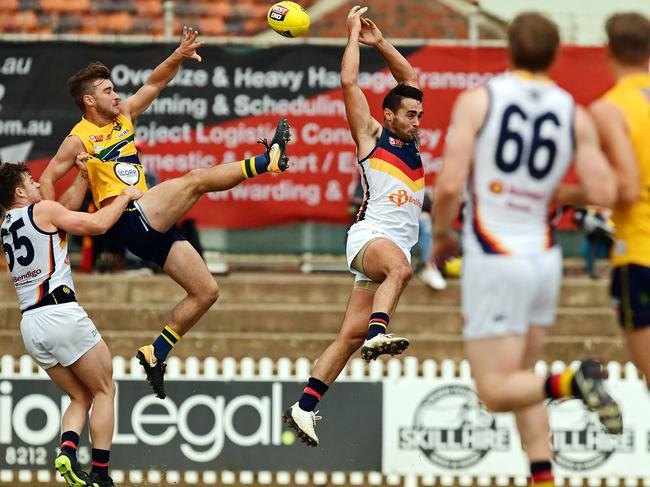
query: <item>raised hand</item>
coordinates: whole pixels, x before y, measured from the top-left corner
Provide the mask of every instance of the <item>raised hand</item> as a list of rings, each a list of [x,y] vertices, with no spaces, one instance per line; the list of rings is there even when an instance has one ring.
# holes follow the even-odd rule
[[[88,180],[88,172],[86,162],[93,157],[89,153],[85,152],[80,152],[76,157],[75,164],[79,170],[83,179]]]
[[[182,33],[182,39],[180,45],[175,51],[187,59],[194,59],[197,61],[201,62],[202,58],[197,52],[197,50],[205,45],[205,42],[201,41],[196,41],[198,35],[198,31],[184,25]]]
[[[384,39],[383,35],[378,27],[370,19],[366,18],[361,18],[361,28],[359,40],[361,43],[370,46],[375,46],[380,43]]]
[[[368,9],[368,7],[354,6],[350,11],[347,17],[347,21],[346,21],[349,33],[351,34],[360,32],[362,28],[361,17]]]

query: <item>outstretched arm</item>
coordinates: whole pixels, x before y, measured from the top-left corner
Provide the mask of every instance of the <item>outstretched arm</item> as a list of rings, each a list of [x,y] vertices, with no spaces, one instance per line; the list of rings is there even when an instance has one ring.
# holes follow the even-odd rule
[[[34,206],[34,218],[37,225],[47,231],[58,229],[77,235],[101,235],[110,229],[117,221],[129,202],[142,196],[142,191],[135,187],[129,186],[117,197],[110,204],[91,214],[83,212],[70,211],[58,202],[44,200]]]
[[[75,166],[76,156],[80,153],[85,150],[82,141],[76,136],[68,136],[62,143],[54,157],[51,159],[39,180],[41,187],[41,193],[44,199],[55,200],[55,183],[62,178]]]
[[[349,32],[348,42],[342,58],[341,69],[341,85],[346,112],[346,117],[351,130],[351,134],[357,145],[359,152],[358,157],[364,157],[374,147],[381,125],[373,118],[366,98],[358,84],[359,64],[359,52],[360,34],[362,26],[361,21],[361,16],[368,8],[355,6],[350,11],[347,18],[347,24]]]
[[[398,83],[408,85],[419,88],[419,83],[417,75],[415,71],[408,61],[391,43],[386,40],[378,27],[369,18],[361,18],[362,27],[359,40],[363,44],[375,47],[385,60],[393,76]]]
[[[199,32],[188,27],[184,27],[182,40],[179,46],[168,58],[155,68],[143,86],[134,94],[123,101],[120,105],[120,109],[122,113],[131,119],[135,119],[148,108],[153,101],[167,85],[174,78],[178,72],[181,64],[185,59],[194,59],[200,62],[202,58],[196,51],[206,43],[196,41]]]

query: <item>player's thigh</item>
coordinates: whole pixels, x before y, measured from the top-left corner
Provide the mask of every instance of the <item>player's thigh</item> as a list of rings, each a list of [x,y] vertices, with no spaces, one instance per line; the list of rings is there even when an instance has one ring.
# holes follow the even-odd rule
[[[172,245],[162,270],[180,285],[191,295],[196,295],[206,292],[214,293],[218,292],[217,284],[208,269],[204,261],[200,255],[188,241],[176,241]]]
[[[155,186],[149,190],[138,200],[138,204],[151,226],[156,230],[163,233],[173,226],[184,213],[187,209],[188,202],[193,202],[195,198],[193,187],[192,178],[186,176],[167,180]]]
[[[526,259],[516,257],[496,255],[470,254],[463,257],[463,271],[461,277],[461,305],[464,318],[463,336],[467,339],[499,337],[515,334],[524,336],[527,332],[530,322],[530,309],[531,297],[537,287],[534,269]]]
[[[358,281],[355,285],[350,295],[340,332],[340,335],[350,338],[363,338],[367,335],[368,321],[372,310],[372,306],[375,292],[371,289],[362,286],[369,281]]]
[[[102,339],[95,346],[83,355],[73,364],[69,367],[84,385],[94,394],[99,391],[111,391],[113,388],[112,376],[113,372],[111,355],[107,345]]]
[[[46,372],[53,382],[72,399],[85,401],[89,407],[93,397],[91,392],[86,386],[75,374],[70,368],[66,368],[59,364],[58,364],[45,370]]]
[[[533,368],[535,365],[542,357],[548,326],[541,326],[533,325],[529,327],[526,339],[526,348],[522,360],[522,367],[528,369]]]
[[[505,336],[476,339],[465,339],[464,349],[466,358],[469,362],[475,380],[480,393],[484,388],[488,388],[497,383],[503,377],[522,368],[523,359],[527,345],[527,335],[509,335]]]
[[[382,282],[390,272],[402,271],[406,272],[410,270],[410,263],[404,251],[398,245],[388,238],[378,238],[369,243],[365,251],[363,259],[363,268],[364,274],[371,278],[373,281]]]

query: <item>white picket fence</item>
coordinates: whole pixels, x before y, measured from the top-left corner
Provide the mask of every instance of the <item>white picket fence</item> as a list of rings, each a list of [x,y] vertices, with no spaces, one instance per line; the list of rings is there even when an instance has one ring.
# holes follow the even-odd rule
[[[289,485],[402,485],[409,487],[442,485],[487,486],[526,485],[527,477],[452,475],[387,475],[381,472],[287,471],[208,471],[112,470],[111,474],[116,483],[124,485],[139,485],[146,481],[151,484],[162,483],[185,485],[266,485],[270,484]],[[169,359],[166,377],[170,379],[209,380],[252,380],[305,381],[309,376],[313,361],[303,357],[296,360],[263,358],[258,360],[247,358],[237,360],[232,358],[180,359],[173,357]],[[468,362],[420,360],[414,357],[373,361],[369,364],[360,359],[352,359],[340,377],[340,381],[379,381],[395,379],[471,379],[471,371]],[[627,487],[650,486],[650,464],[646,477],[626,476],[626,472],[608,476],[564,477],[556,475],[556,483],[578,487],[583,485],[617,487],[622,483]],[[0,379],[47,379],[47,374],[26,355],[17,359],[7,354],[0,358]],[[0,470],[0,484],[64,482],[53,470]],[[611,361],[607,366],[610,385],[620,382],[643,384],[643,379],[632,363],[621,364]],[[113,357],[114,379],[144,379],[144,374],[137,360]],[[536,366],[536,372],[561,371],[567,366],[561,362],[545,363],[540,361]],[[650,443],[650,437],[638,440]]]

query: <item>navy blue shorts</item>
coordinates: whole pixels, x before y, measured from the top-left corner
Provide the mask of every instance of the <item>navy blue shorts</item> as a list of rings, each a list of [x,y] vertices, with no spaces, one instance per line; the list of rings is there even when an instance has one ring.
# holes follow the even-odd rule
[[[629,264],[618,267],[615,267],[612,274],[611,295],[618,314],[620,324],[623,328],[634,329],[650,326],[650,267],[633,264]]]
[[[117,222],[106,234],[111,238],[120,241],[127,249],[140,258],[151,261],[157,264],[162,268],[164,265],[171,248],[174,242],[187,240],[174,226],[165,233],[161,233],[151,228],[147,221],[142,215],[133,202],[130,202],[122,215]]]

